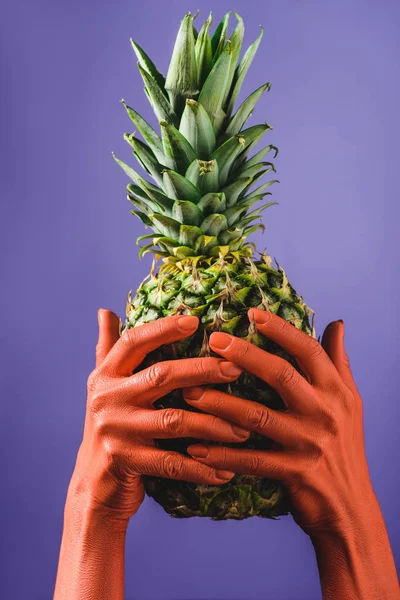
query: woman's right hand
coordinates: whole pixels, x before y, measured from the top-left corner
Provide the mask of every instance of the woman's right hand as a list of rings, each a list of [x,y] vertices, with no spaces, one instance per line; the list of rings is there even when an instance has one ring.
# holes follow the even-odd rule
[[[115,519],[128,519],[137,511],[145,497],[141,474],[213,485],[227,483],[233,476],[234,472],[217,470],[179,453],[156,448],[153,438],[170,438],[191,437],[226,442],[239,442],[248,438],[249,432],[219,417],[174,408],[154,409],[153,402],[175,389],[213,383],[224,383],[236,380],[242,370],[232,363],[218,358],[192,358],[159,362],[132,375],[148,353],[162,345],[183,339],[194,333],[198,326],[197,316],[171,316],[130,329],[120,336],[120,321],[115,313],[101,309],[98,314],[99,324],[99,338],[96,350],[96,367],[88,379],[88,392],[84,432],[69,490],[73,500],[84,500]]]

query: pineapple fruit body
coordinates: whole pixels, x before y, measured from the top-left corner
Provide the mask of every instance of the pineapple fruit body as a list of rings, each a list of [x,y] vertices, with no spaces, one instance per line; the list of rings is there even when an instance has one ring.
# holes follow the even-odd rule
[[[274,269],[268,256],[263,254],[261,260],[253,262],[249,259],[239,264],[231,264],[220,261],[201,271],[190,269],[174,274],[150,274],[150,280],[142,284],[134,297],[128,297],[127,314],[124,330],[169,315],[184,314],[197,316],[201,322],[195,334],[181,341],[165,345],[149,354],[138,368],[140,370],[160,361],[205,356],[219,356],[209,348],[208,339],[213,331],[222,331],[237,336],[286,359],[300,372],[295,360],[274,342],[259,334],[246,315],[249,307],[257,307],[277,314],[308,334],[312,333],[309,321],[309,309],[291,286],[283,269]],[[284,487],[276,481],[237,473],[228,483],[216,487],[175,480],[145,476],[145,490],[173,517],[204,516],[214,520],[231,519],[243,519],[251,516],[274,517],[289,512]],[[257,401],[275,410],[286,410],[285,404],[273,388],[252,374],[244,371],[236,382],[208,386],[240,397]],[[155,440],[157,447],[187,454],[186,447],[194,443],[218,443],[192,438]],[[201,412],[184,402],[182,390],[175,390],[156,402],[154,406],[158,409],[172,407]],[[273,446],[271,440],[252,432],[246,442],[225,444],[231,447],[261,449],[269,449]]]
[[[195,17],[189,13],[182,19],[166,79],[158,70],[142,48],[132,41],[146,93],[160,126],[161,136],[133,109],[124,103],[129,116],[146,142],[139,141],[133,133],[124,135],[140,165],[155,182],[150,182],[121,160],[115,159],[132,181],[127,187],[128,199],[136,209],[132,211],[153,233],[139,237],[138,243],[152,239],[140,249],[139,257],[151,252],[164,263],[155,274],[155,260],[149,274],[133,296],[129,293],[123,331],[170,315],[181,314],[198,316],[199,329],[189,338],[163,346],[147,355],[135,372],[160,361],[196,357],[219,356],[210,349],[208,341],[212,332],[221,331],[237,336],[287,360],[303,375],[295,360],[271,340],[259,334],[246,315],[249,308],[254,307],[273,312],[304,332],[315,337],[314,325],[309,320],[312,311],[289,283],[284,271],[277,262],[275,269],[265,250],[256,261],[253,243],[246,241],[249,234],[265,226],[253,222],[262,219],[260,213],[275,202],[253,209],[254,205],[271,192],[266,190],[278,180],[269,181],[251,191],[252,186],[267,173],[276,170],[274,163],[261,160],[271,151],[278,153],[276,146],[268,145],[250,157],[250,152],[271,127],[266,124],[243,128],[258,100],[270,84],[263,85],[245,99],[234,114],[234,109],[244,78],[258,48],[263,32],[238,61],[244,33],[243,21],[236,12],[237,24],[228,40],[227,33],[230,12],[224,17],[210,38],[211,14],[198,33],[193,24]],[[208,517],[214,520],[243,519],[253,516],[272,518],[289,513],[288,498],[280,481],[237,473],[228,483],[218,486],[202,485],[171,479],[143,476],[146,493],[153,498],[173,517]],[[244,371],[233,383],[208,386],[239,397],[259,402],[274,410],[286,411],[284,400],[269,385],[249,372]],[[195,443],[219,443],[189,438],[153,440],[157,447],[187,455],[187,445]],[[182,390],[176,389],[153,404],[156,409],[175,408],[200,411],[184,402]],[[277,445],[267,438],[252,432],[245,442],[224,445],[241,448],[274,449]]]

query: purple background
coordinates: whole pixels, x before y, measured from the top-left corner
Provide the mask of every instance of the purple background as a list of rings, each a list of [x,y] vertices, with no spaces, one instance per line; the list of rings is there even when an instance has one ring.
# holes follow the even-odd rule
[[[150,268],[151,256],[139,262],[134,239],[145,230],[132,214],[124,192],[127,180],[110,155],[113,149],[120,159],[135,164],[122,134],[133,129],[119,100],[124,99],[155,124],[145,97],[129,37],[141,43],[165,74],[175,35],[185,11],[201,8],[198,24],[214,9],[214,25],[227,10],[236,9],[245,18],[245,47],[255,39],[262,23],[266,33],[241,94],[241,100],[261,84],[271,80],[273,89],[260,100],[251,123],[267,121],[275,127],[268,138],[281,149],[276,163],[281,184],[273,187],[273,199],[281,203],[265,212],[266,233],[252,238],[284,267],[292,284],[316,312],[316,326],[319,336],[329,321],[343,317],[346,328],[346,345],[357,384],[364,399],[366,448],[372,481],[382,509],[397,561],[400,554],[397,469],[399,380],[398,253],[398,181],[400,81],[398,28],[400,8],[398,1],[315,0],[174,2],[15,0],[3,9],[1,28],[1,285],[2,292],[1,361],[2,514],[1,559],[0,595],[3,600],[51,598],[53,590],[61,535],[65,495],[83,430],[87,378],[94,365],[98,307],[110,308],[123,316],[127,291],[136,288]],[[242,522],[215,522],[205,519],[172,520],[154,501],[147,497],[128,530],[126,560],[126,597],[138,600],[293,600],[321,598],[313,545],[288,515],[277,522],[253,518]]]

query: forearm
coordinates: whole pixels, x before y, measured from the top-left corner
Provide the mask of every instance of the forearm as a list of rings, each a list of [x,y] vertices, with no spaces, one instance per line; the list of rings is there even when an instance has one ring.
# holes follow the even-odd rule
[[[54,596],[54,600],[98,600],[103,598],[109,600],[124,600],[124,558],[125,540],[128,521],[111,519],[106,513],[94,509],[90,502],[73,496],[69,492],[64,512],[64,524]]]
[[[377,500],[373,492],[369,499],[368,510],[353,510],[346,526],[342,525],[340,529],[327,533],[311,537],[312,542],[315,549],[324,600],[396,600],[400,599],[399,584],[394,560],[384,520]]]

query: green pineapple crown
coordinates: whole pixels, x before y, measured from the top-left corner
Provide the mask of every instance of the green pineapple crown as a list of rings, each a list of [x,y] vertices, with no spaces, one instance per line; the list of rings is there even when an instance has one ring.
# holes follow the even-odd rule
[[[267,82],[247,97],[233,115],[234,108],[244,80],[263,36],[263,27],[255,42],[248,48],[239,62],[244,33],[243,19],[235,12],[237,24],[229,39],[227,35],[230,13],[225,15],[211,37],[209,31],[212,21],[211,13],[198,33],[192,23],[198,14],[187,13],[183,19],[176,39],[166,79],[158,70],[144,50],[131,39],[131,43],[138,60],[137,65],[144,82],[144,90],[160,125],[161,136],[132,108],[122,100],[128,115],[145,141],[138,140],[134,134],[124,134],[124,139],[131,145],[134,156],[154,183],[149,182],[131,167],[112,155],[132,181],[127,187],[128,199],[136,209],[132,211],[153,233],[139,237],[137,243],[152,238],[152,242],[141,246],[139,257],[151,252],[164,259],[165,268],[182,269],[187,265],[199,266],[204,262],[209,265],[219,259],[231,262],[240,261],[242,257],[251,257],[254,244],[245,240],[250,233],[264,227],[261,223],[251,224],[261,218],[261,212],[277,202],[270,202],[251,211],[252,206],[271,193],[265,190],[278,180],[269,181],[251,191],[252,186],[268,172],[275,171],[275,164],[261,160],[272,150],[275,158],[279,150],[274,145],[267,145],[251,158],[249,153],[271,127],[266,123],[243,128],[261,95],[272,86]]]

